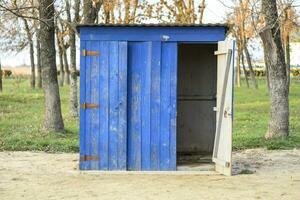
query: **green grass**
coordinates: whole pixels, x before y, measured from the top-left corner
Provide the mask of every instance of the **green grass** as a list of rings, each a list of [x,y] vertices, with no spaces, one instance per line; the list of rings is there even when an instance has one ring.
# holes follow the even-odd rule
[[[43,93],[42,89],[30,89],[28,79],[21,79],[19,82],[13,79],[3,79],[4,86],[3,84],[4,91],[0,95],[0,150],[32,150],[52,152],[75,152],[79,150],[78,131],[78,123],[76,119],[73,119],[68,115],[69,111],[68,102],[69,94],[69,90],[67,86],[60,88],[61,99],[62,103],[62,109],[65,127],[66,131],[58,133],[56,132],[46,133],[43,129],[44,110],[43,107],[44,104]]]
[[[290,136],[286,139],[265,140],[264,136],[267,130],[268,122],[270,116],[269,111],[269,95],[267,89],[265,80],[259,80],[259,90],[249,89],[244,86],[245,82],[241,88],[235,88],[235,95],[234,112],[235,110],[234,122],[233,145],[234,149],[245,149],[250,148],[265,147],[268,149],[284,149],[299,148],[300,146],[300,79],[293,78],[290,90]]]
[[[78,133],[78,121],[72,118],[68,115],[69,111],[68,103],[69,93],[69,89],[67,86],[60,88],[63,115],[66,131],[58,133],[56,132],[46,133],[43,129],[43,117],[44,111],[43,106],[44,102],[43,97],[43,91],[39,89],[33,90],[29,88],[29,79],[23,79],[19,81],[12,79],[4,79],[4,91],[0,95],[0,150],[28,150],[54,152],[77,152],[79,148]],[[300,148],[300,79],[294,79],[292,82],[290,100],[290,136],[285,140],[275,140],[267,141],[263,138],[267,128],[269,113],[269,98],[264,80],[259,80],[259,90],[248,89],[244,86],[240,88],[235,88],[235,103],[234,132],[233,143],[234,149],[241,149],[263,147],[270,149],[281,149]]]

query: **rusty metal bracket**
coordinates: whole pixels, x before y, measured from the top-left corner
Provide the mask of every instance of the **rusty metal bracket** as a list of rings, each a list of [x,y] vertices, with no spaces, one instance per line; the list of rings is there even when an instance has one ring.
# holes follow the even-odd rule
[[[229,168],[231,164],[229,163],[231,162],[226,162],[225,165],[225,167]]]
[[[83,109],[92,108],[99,108],[99,105],[98,104],[84,103],[82,104],[81,105],[82,110]]]
[[[83,155],[85,156],[81,156],[80,159],[82,161],[99,161],[99,156],[91,156]]]
[[[99,56],[100,54],[100,52],[98,51],[88,51],[85,49],[83,49],[82,52],[82,56]]]

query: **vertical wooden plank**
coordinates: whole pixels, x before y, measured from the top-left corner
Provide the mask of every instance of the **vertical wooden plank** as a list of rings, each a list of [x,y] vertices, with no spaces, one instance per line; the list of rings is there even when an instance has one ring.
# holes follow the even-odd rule
[[[119,99],[118,90],[118,63],[118,52],[118,42],[114,41],[110,42],[109,43],[109,97],[109,156],[108,154],[109,160],[109,170],[116,170],[118,166],[118,132],[119,114],[118,116],[119,110],[119,104],[118,97]]]
[[[151,73],[151,126],[151,170],[159,170],[160,154],[160,100],[161,96],[160,91],[160,85],[161,77],[160,79],[161,73],[160,75],[161,69],[161,42],[153,42],[152,45],[152,51],[151,68],[152,66]]]
[[[128,127],[128,170],[141,170],[141,76],[140,72],[143,68],[142,61],[142,52],[141,43],[137,42],[130,42],[129,45],[129,70],[130,74],[128,100],[129,98],[128,112],[129,110],[128,121],[129,124]]]
[[[160,125],[160,169],[163,170],[169,170],[170,162],[170,113],[171,109],[170,100],[170,71],[171,65],[170,56],[171,56],[170,52],[172,51],[171,47],[173,47],[168,43],[162,43],[162,57],[161,78],[161,107],[160,112],[161,110]]]
[[[118,52],[119,54],[119,66],[118,64],[119,70],[119,85],[118,83],[119,90],[118,95],[119,93],[119,110],[118,139],[118,169],[121,170],[126,170],[127,156],[127,50],[127,42],[119,42]]]
[[[80,157],[84,156],[86,152],[86,114],[84,110],[80,106]],[[84,103],[86,98],[86,58],[80,54],[80,64],[81,68],[80,73],[80,105]],[[80,169],[83,170],[87,169],[86,161],[84,161],[80,160]],[[80,52],[82,52],[82,50],[86,48],[86,42],[81,40],[80,43]]]
[[[90,86],[90,92],[89,94],[91,99],[87,102],[90,103],[95,104],[99,104],[99,56],[87,56],[90,57],[90,80],[89,78]],[[87,109],[90,115],[90,122],[91,126],[90,133],[90,152],[89,156],[92,156],[99,157],[99,122],[100,122],[99,117],[99,108],[94,108],[96,109]],[[98,170],[99,168],[99,160],[91,160],[90,163],[90,169],[93,170]],[[94,41],[89,49],[89,50],[94,51],[99,51],[99,42],[95,41]]]
[[[127,75],[128,73],[127,80],[128,84],[127,85],[127,92],[128,90],[127,97],[127,151],[126,166],[127,170],[133,170],[133,159],[132,157],[133,155],[132,150],[133,152],[132,145],[133,147],[132,137],[132,129],[133,131],[132,122],[132,78],[132,56],[133,52],[132,47],[132,43],[130,42],[128,42],[128,66]]]
[[[85,127],[86,125],[85,140],[85,155],[90,156],[91,154],[91,110],[87,109],[85,111],[86,118]],[[91,99],[91,58],[90,56],[86,56],[86,71],[85,75],[86,75],[85,81],[86,87],[86,96],[85,101],[90,103]],[[87,41],[86,46],[87,50],[91,48],[92,44],[90,41]],[[85,161],[86,163],[86,167],[87,169],[91,169],[90,161]]]
[[[101,87],[100,94],[100,120],[101,118],[100,125],[100,143],[99,147],[100,157],[100,169],[103,170],[108,170],[108,156],[109,150],[108,146],[109,142],[109,55],[109,51],[108,46],[109,48],[109,43],[107,42],[102,42],[104,41],[100,42],[100,53],[101,51],[100,60],[100,89]]]
[[[142,44],[141,55],[142,63],[140,63],[140,70],[139,68],[141,75],[141,107],[141,131],[142,145],[141,149],[142,159],[142,170],[150,170],[151,168],[150,159],[151,161],[151,152],[150,150],[151,146],[150,141],[151,143],[151,134],[150,129],[151,119],[150,121],[151,109],[150,107],[151,103],[151,56],[152,43],[150,42],[145,42]]]
[[[171,42],[173,43],[169,43],[170,49],[169,55],[170,63],[170,97],[171,101],[170,120],[170,170],[176,170],[176,162],[177,160],[176,155],[177,151],[176,144],[176,138],[177,110],[177,58],[178,46],[176,42]]]

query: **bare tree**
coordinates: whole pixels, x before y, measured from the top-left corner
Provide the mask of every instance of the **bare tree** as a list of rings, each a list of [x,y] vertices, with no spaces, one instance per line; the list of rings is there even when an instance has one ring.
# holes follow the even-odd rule
[[[76,117],[78,117],[78,106],[77,89],[77,85],[76,64],[76,33],[74,29],[75,25],[79,22],[79,20],[80,0],[75,0],[74,3],[74,20],[72,20],[71,15],[71,9],[69,0],[65,0],[66,4],[67,20],[70,24],[69,29],[69,33],[70,41],[69,39],[70,45],[70,51],[71,71],[71,79],[70,100],[70,112],[71,116]],[[73,27],[70,25],[74,25]]]
[[[65,14],[66,8],[64,4],[61,4],[56,7],[56,11],[55,16],[56,14],[55,25],[56,41],[58,53],[59,63],[59,85],[61,86],[66,85],[70,85],[70,70],[69,65],[68,50],[70,47],[70,36],[69,25],[67,21],[68,20],[65,20],[66,16]]]
[[[205,0],[202,0],[201,5],[199,5],[199,9],[200,15],[199,20],[199,24],[203,24],[203,20],[204,12],[206,5],[205,4]]]
[[[156,5],[155,3],[151,4],[149,1],[129,0],[99,0],[95,1],[91,0],[83,0],[83,23],[87,24],[100,23],[107,23],[116,24],[114,23],[123,24],[128,24],[139,23],[148,19],[158,19],[160,11],[153,15],[155,6],[157,11],[164,7],[158,3]],[[195,0],[187,0],[192,2]],[[190,4],[189,3],[190,7],[194,4]]]
[[[83,22],[86,24],[91,24],[95,23],[96,20],[98,16],[98,13],[102,5],[103,1],[103,0],[96,1],[88,0],[83,0]]]
[[[278,13],[277,8],[276,1],[272,0],[262,0],[262,14],[264,18],[265,22],[265,27],[261,30],[260,35],[263,43],[265,56],[265,62],[268,67],[269,80],[270,84],[270,100],[271,104],[270,111],[271,115],[269,123],[268,130],[265,136],[267,138],[283,138],[289,136],[289,91],[287,87],[287,79],[286,66],[284,52],[282,43],[281,38],[281,32],[278,20]]]
[[[33,37],[33,33],[32,33],[30,28],[29,27],[28,22],[26,18],[22,18],[27,36],[28,41],[29,45],[30,53],[31,72],[30,84],[31,88],[35,88],[35,71],[34,54],[34,50]]]
[[[244,60],[244,55],[242,51],[241,56],[241,58],[243,69],[244,74],[247,87],[248,88],[249,88],[249,84],[247,71],[246,70]]]
[[[69,34],[68,25],[65,23],[60,19],[59,19],[56,26],[57,34],[59,45],[60,50],[62,54],[62,58],[63,60],[64,61],[60,62],[64,64],[60,67],[64,67],[63,73],[64,77],[60,77],[64,80],[64,84],[69,85],[70,85],[70,73],[68,56],[68,52],[67,52],[70,46],[70,42],[68,38]]]
[[[36,58],[37,62],[36,66],[37,70],[37,84],[38,88],[42,88],[42,75],[41,71],[42,73],[41,59],[41,55],[39,54],[41,54],[40,50],[41,52],[40,45],[40,40],[39,27],[36,32]]]
[[[236,63],[236,75],[235,79],[237,87],[240,87],[241,85],[241,72],[240,67],[241,63],[240,63],[242,55],[241,57],[241,55],[243,50],[241,46],[241,42],[240,42],[238,37],[236,37],[237,50]]]
[[[201,24],[203,23],[203,19],[204,13],[206,7],[205,2],[205,0],[196,3],[194,0],[174,0],[170,1],[164,0],[160,0],[160,1],[157,6],[157,14],[156,18],[163,22],[172,22],[184,24],[196,24],[198,20],[200,25]],[[198,6],[198,10],[197,12],[197,8]]]
[[[248,39],[244,38],[244,45],[243,47],[245,54],[248,65],[249,70],[251,79],[254,87],[256,89],[258,89],[258,84],[256,80],[254,70],[252,64],[251,58],[247,45],[247,40]]]
[[[34,36],[34,32],[36,25],[36,21],[31,17],[36,15],[36,7],[34,4],[33,0],[21,0],[19,1],[10,1],[0,2],[0,7],[4,13],[2,15],[4,19],[4,23],[8,23],[5,29],[1,34],[7,39],[8,44],[3,46],[7,46],[8,51],[15,51],[19,52],[29,46],[29,53],[31,69],[30,84],[31,88],[35,88],[35,73],[34,50],[34,44],[33,40]],[[24,23],[19,26],[11,26],[12,21],[14,23]],[[13,48],[12,41],[14,39],[15,48]],[[24,37],[21,36],[24,34]],[[18,37],[14,36],[18,35]]]
[[[59,70],[60,70],[59,77],[60,75],[59,84],[61,86],[65,85],[64,84],[64,79],[65,75],[64,68],[63,51],[63,45],[64,45],[62,41],[62,34],[60,30],[59,26],[57,22],[57,19],[56,21],[56,36],[58,51],[60,65]]]
[[[280,26],[281,30],[281,39],[284,46],[286,66],[287,78],[287,86],[289,90],[290,82],[290,37],[291,33],[300,25],[297,24],[299,15],[296,11],[292,4],[293,4],[293,0],[279,0],[278,6],[278,10],[282,13],[279,17]]]
[[[47,131],[60,131],[64,129],[64,125],[62,116],[61,111],[61,105],[59,93],[59,89],[57,77],[55,46],[55,40],[54,11],[54,0],[39,0],[39,11],[40,19],[47,23],[40,23],[41,52],[42,62],[42,71],[43,85],[45,96],[45,117],[44,126]]]
[[[67,43],[65,43],[64,38],[61,38],[62,46],[61,45],[62,49],[63,56],[64,76],[64,80],[66,85],[70,85],[70,74],[69,63],[67,53],[68,48],[69,50],[69,44]]]
[[[251,0],[245,0],[246,1],[238,0],[238,2],[234,1],[232,2],[236,4],[233,8],[233,12],[229,15],[228,19],[229,23],[233,25],[230,30],[233,35],[236,39],[237,43],[237,53],[236,82],[238,87],[240,87],[240,60],[244,51],[248,65],[249,71],[254,88],[258,89],[258,86],[252,64],[251,57],[248,47],[248,39],[255,37],[255,29],[259,21],[257,20],[253,20],[254,16],[253,15],[253,8],[251,4]],[[256,1],[257,0],[252,0],[255,4]]]

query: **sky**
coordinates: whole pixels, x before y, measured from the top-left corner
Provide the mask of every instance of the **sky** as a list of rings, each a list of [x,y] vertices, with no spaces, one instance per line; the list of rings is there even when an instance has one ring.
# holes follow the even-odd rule
[[[230,11],[229,8],[228,8],[223,5],[230,5],[231,0],[206,0],[206,4],[207,6],[204,15],[204,23],[221,23],[225,21],[225,19],[226,13]],[[10,53],[2,52],[0,54],[0,60],[3,66],[16,66],[25,65],[23,64],[29,65],[30,63],[29,57],[29,53],[28,49],[25,49],[25,50],[19,53],[15,53],[9,52]],[[254,47],[250,49],[254,57],[254,59],[258,59],[262,58],[263,53],[260,49],[259,47],[259,43],[253,44]],[[300,0],[294,0],[295,5],[300,5]],[[154,2],[158,0],[150,0]],[[223,4],[221,2],[221,1],[225,3]]]

